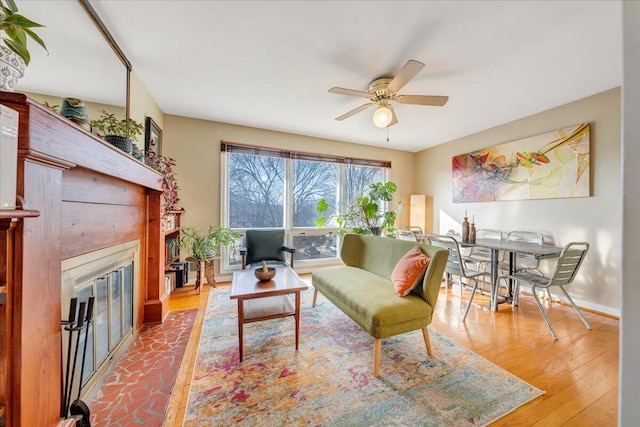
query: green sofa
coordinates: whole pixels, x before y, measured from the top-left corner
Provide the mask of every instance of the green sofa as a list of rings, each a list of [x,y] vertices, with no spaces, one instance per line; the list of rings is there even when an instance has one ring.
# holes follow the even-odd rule
[[[373,376],[378,377],[380,365],[381,339],[418,329],[422,330],[427,352],[431,356],[431,350],[427,328],[431,322],[449,252],[439,247],[402,240],[366,235],[347,234],[344,238],[341,253],[344,266],[327,267],[316,270],[312,275],[312,282],[314,289],[313,306],[315,307],[318,291],[374,337],[374,363]],[[421,284],[405,297],[398,296],[390,279],[391,274],[398,260],[416,245],[431,259]]]

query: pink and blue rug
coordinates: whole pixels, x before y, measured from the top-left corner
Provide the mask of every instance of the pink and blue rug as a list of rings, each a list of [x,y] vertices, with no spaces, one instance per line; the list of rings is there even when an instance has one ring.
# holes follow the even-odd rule
[[[183,426],[290,426],[294,425],[339,426],[476,426],[489,424],[544,393],[483,358],[454,343],[431,329],[430,334],[434,355],[430,357],[426,354],[421,332],[417,331],[386,339],[382,342],[381,374],[377,379],[372,376],[373,338],[321,295],[316,308],[311,307],[312,288],[303,293],[301,316],[300,349],[295,352],[294,318],[277,319],[245,325],[244,362],[238,362],[237,302],[229,299],[229,286],[211,290],[206,313]]]

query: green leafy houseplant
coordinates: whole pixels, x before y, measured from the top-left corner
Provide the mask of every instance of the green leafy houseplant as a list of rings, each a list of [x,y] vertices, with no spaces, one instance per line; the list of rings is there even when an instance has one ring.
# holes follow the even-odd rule
[[[0,31],[3,31],[6,37],[2,37],[4,44],[24,61],[25,65],[29,64],[31,59],[27,44],[28,37],[33,40],[46,50],[47,50],[45,43],[31,28],[43,27],[43,25],[36,23],[17,13],[18,9],[14,0],[0,0]]]
[[[382,206],[384,202],[391,202],[393,195],[397,189],[397,185],[392,182],[377,182],[370,185],[369,190],[356,198],[355,203],[350,205],[342,204],[342,210],[332,206],[324,199],[320,199],[316,207],[317,213],[326,213],[330,207],[334,208],[336,213],[329,216],[321,216],[316,219],[316,226],[321,228],[334,219],[340,228],[339,234],[344,235],[350,231],[356,234],[372,234],[379,227],[380,231],[384,231],[389,235],[393,235],[397,214],[402,210],[402,202],[398,203],[394,209],[383,211]]]
[[[229,228],[220,226],[210,226],[206,232],[202,231],[199,227],[195,226],[182,227],[180,233],[180,246],[188,250],[193,258],[201,260],[205,260],[215,255],[220,246],[230,246],[234,244],[237,239],[241,237],[240,233]]]
[[[143,125],[129,118],[118,119],[115,115],[115,113],[109,113],[103,110],[102,109],[100,118],[90,122],[93,128],[104,136],[112,135],[115,136],[121,136],[130,139],[134,139],[135,137],[143,134],[145,129]]]

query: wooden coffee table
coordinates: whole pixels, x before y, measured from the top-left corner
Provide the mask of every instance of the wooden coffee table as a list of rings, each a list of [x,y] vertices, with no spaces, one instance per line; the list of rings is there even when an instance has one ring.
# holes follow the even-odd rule
[[[243,324],[290,316],[295,317],[295,335],[296,351],[299,346],[300,300],[300,292],[309,288],[290,266],[276,267],[276,275],[271,281],[261,282],[255,276],[253,270],[234,271],[232,281],[230,298],[238,300],[239,357],[239,361],[243,362]],[[295,302],[293,305],[289,297],[290,294],[295,294]]]

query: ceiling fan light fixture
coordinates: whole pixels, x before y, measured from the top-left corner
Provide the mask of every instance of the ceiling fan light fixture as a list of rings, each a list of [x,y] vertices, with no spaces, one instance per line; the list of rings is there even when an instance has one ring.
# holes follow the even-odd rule
[[[392,120],[393,116],[391,109],[384,105],[382,105],[376,109],[373,115],[373,122],[377,127],[382,128],[388,127]]]

